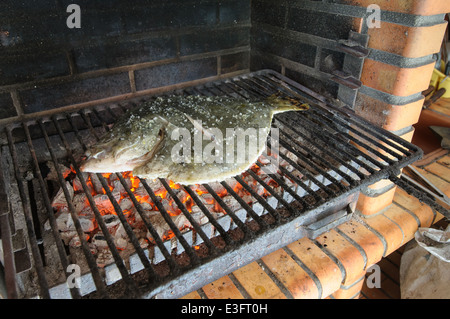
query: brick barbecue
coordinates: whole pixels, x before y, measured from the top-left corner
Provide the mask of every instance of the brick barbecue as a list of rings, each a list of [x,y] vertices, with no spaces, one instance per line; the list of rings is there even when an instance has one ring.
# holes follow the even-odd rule
[[[0,114],[2,165],[2,189],[1,234],[15,239],[2,241],[4,251],[16,251],[16,266],[10,256],[4,260],[11,296],[31,297],[22,286],[33,272],[34,293],[43,297],[58,296],[77,298],[85,295],[106,296],[110,285],[125,285],[131,297],[137,292],[136,283],[147,282],[147,287],[136,295],[151,297],[179,297],[205,282],[187,283],[213,264],[227,259],[232,252],[257,251],[247,240],[266,240],[267,231],[280,231],[285,224],[288,236],[277,244],[282,245],[306,236],[318,236],[321,232],[305,231],[297,234],[291,229],[302,214],[317,214],[328,230],[355,213],[364,218],[378,214],[392,204],[398,183],[401,168],[420,157],[420,150],[410,144],[424,99],[421,92],[427,88],[447,24],[443,16],[450,10],[446,0],[404,1],[366,0],[281,1],[274,4],[268,1],[220,1],[212,0],[155,2],[141,0],[131,4],[117,1],[105,5],[102,1],[81,2],[81,28],[68,28],[66,6],[77,1],[31,1],[27,4],[6,1],[0,4]],[[66,203],[76,178],[80,173],[75,166],[84,147],[116,121],[118,116],[140,101],[167,93],[264,97],[279,91],[285,95],[312,103],[314,116],[300,117],[291,122],[282,115],[273,123],[285,131],[286,162],[307,177],[302,195],[299,187],[304,181],[286,168],[285,174],[294,186],[286,184],[286,179],[269,184],[254,169],[247,172],[264,193],[250,188],[245,176],[235,179],[257,201],[244,202],[244,190],[234,198],[246,214],[222,204],[219,192],[206,188],[213,195],[210,214],[196,189],[183,189],[205,215],[206,226],[186,217],[192,234],[185,236],[187,228],[178,227],[163,213],[173,237],[167,236],[150,227],[150,236],[132,238],[128,229],[128,235],[137,253],[130,258],[140,260],[131,267],[118,253],[108,257],[114,262],[103,265],[88,254],[91,239],[77,245],[87,260],[87,280],[93,282],[89,291],[53,290],[70,274],[62,272],[48,283],[48,244],[42,239],[48,235],[58,242],[63,231],[49,215],[53,211],[57,192]],[[327,128],[318,140],[328,158],[342,147],[344,155],[330,168],[298,150],[287,136],[293,132],[309,141],[323,126]],[[91,196],[102,195],[117,211],[122,199],[107,191],[114,182],[109,177],[94,176],[79,184],[78,192],[85,192],[96,177],[100,191]],[[77,257],[69,248],[72,237],[56,247],[57,268],[66,268]],[[221,268],[208,279],[213,280],[274,250],[274,246],[265,252]],[[64,165],[68,170],[56,168],[55,189],[48,189],[45,167],[46,162]],[[139,183],[159,211],[167,210],[167,204],[158,201],[153,184]],[[329,192],[329,182],[341,189],[321,202],[316,192]],[[360,146],[361,129],[353,130],[355,126],[367,125],[371,138]],[[380,27],[370,27],[374,12],[368,9],[374,3],[379,10]],[[134,184],[119,175],[115,183],[129,193]],[[169,182],[161,180],[161,184],[174,199],[180,191]],[[173,201],[184,216],[192,212],[192,207]],[[113,238],[98,238],[107,246],[125,244]],[[93,198],[89,202],[105,231],[109,221],[100,221],[94,209],[99,203]],[[279,223],[280,207],[288,210],[287,222]],[[313,219],[301,217],[303,227],[314,229]],[[287,154],[302,155],[307,164],[302,166]],[[304,203],[305,194],[317,200],[311,207]],[[368,147],[376,156],[369,159],[362,154]],[[321,141],[328,135],[332,142],[329,150]],[[142,239],[157,248],[152,252],[143,245]],[[145,210],[129,196],[136,210]],[[238,194],[234,188],[222,185],[231,194]],[[119,212],[119,223],[130,223]],[[138,276],[144,272],[149,274],[145,280]],[[256,202],[265,213],[258,214]],[[306,125],[306,132],[299,129],[298,125]],[[283,191],[277,194],[276,187],[281,185]],[[225,208],[215,217],[219,206]],[[14,281],[11,273],[20,273]],[[308,148],[314,154],[318,147]],[[343,135],[349,146],[342,144]]]

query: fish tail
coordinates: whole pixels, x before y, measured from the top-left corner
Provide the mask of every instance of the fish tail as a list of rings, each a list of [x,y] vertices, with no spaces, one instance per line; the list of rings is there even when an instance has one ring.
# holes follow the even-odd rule
[[[305,111],[309,109],[310,108],[309,104],[303,102],[299,100],[297,100],[293,98],[282,96],[281,92],[277,92],[277,93],[270,95],[267,99],[268,103],[272,105],[274,108],[274,113],[278,113],[292,110],[295,111]]]

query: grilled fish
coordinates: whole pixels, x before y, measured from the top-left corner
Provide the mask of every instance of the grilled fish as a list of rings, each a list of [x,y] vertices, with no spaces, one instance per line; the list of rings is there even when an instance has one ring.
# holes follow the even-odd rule
[[[309,106],[296,100],[283,98],[273,95],[263,101],[250,101],[245,99],[228,97],[186,96],[176,96],[158,97],[154,101],[141,104],[121,118],[96,144],[90,147],[86,153],[86,159],[81,166],[82,171],[100,173],[131,171],[136,176],[149,179],[166,178],[176,183],[188,185],[220,181],[243,172],[253,164],[264,150],[274,114],[287,111],[307,110]]]

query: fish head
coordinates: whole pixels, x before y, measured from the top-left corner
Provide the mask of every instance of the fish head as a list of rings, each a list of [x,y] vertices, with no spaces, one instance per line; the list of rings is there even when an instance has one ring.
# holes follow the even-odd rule
[[[81,165],[81,170],[86,172],[103,173],[131,171],[136,167],[148,162],[163,142],[165,137],[165,128],[167,124],[166,120],[158,116],[154,116],[143,118],[131,118],[125,123],[118,123],[95,144],[85,152],[86,158]]]
[[[308,104],[296,99],[288,97],[282,97],[278,94],[273,94],[275,95],[272,95],[267,98],[267,102],[274,108],[274,113],[278,113],[288,111],[305,111],[309,109],[310,108],[309,104]]]

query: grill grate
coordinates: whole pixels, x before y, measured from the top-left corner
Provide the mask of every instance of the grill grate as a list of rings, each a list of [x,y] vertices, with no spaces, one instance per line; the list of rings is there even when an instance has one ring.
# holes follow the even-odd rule
[[[225,95],[249,98],[262,98],[277,93],[309,102],[312,107],[308,112],[290,112],[276,115],[272,126],[279,129],[279,145],[286,151],[280,153],[280,159],[288,163],[294,170],[280,166],[280,174],[268,174],[283,190],[278,191],[249,168],[246,179],[241,175],[233,178],[254,198],[252,205],[243,200],[226,181],[220,183],[239,204],[241,209],[233,209],[207,184],[202,185],[226,213],[220,219],[213,216],[192,186],[182,186],[209,221],[207,225],[200,224],[190,213],[166,180],[159,180],[192,227],[188,232],[179,229],[147,181],[140,181],[175,237],[165,241],[151,222],[143,218],[146,227],[154,240],[154,256],[149,256],[149,250],[141,247],[140,243],[103,175],[97,176],[121,223],[135,251],[126,262],[118,250],[78,164],[80,155],[84,153],[87,145],[97,138],[129,108],[139,101],[114,104],[10,124],[3,130],[1,154],[5,187],[11,200],[14,228],[20,219],[24,220],[36,280],[39,290],[35,292],[43,298],[58,297],[80,298],[86,296],[108,298],[117,291],[128,297],[142,297],[177,298],[304,236],[315,237],[350,218],[360,189],[382,179],[397,176],[402,168],[418,159],[422,154],[420,149],[396,136],[370,124],[345,108],[338,108],[322,96],[273,71],[265,70],[229,79],[177,91],[177,94]],[[53,249],[57,268],[67,281],[71,276],[70,265],[74,262],[62,240],[52,205],[51,193],[42,170],[42,163],[49,160],[55,164],[72,164],[114,261],[103,269],[99,268],[89,246],[73,204],[68,200],[68,207],[81,243],[80,248],[87,271],[81,277],[82,286],[70,288],[64,282],[59,284],[49,283],[49,264],[47,252]],[[122,175],[116,174],[138,213],[144,215],[144,209]],[[57,169],[57,178],[66,198],[71,198],[64,174]],[[247,182],[252,179],[265,190],[267,195],[258,194]],[[256,164],[264,170],[262,159],[274,158],[265,151]],[[42,228],[46,219],[51,227],[46,240],[42,239],[46,231]],[[42,202],[36,209],[29,199],[33,197]],[[16,203],[12,195],[16,186],[20,195]],[[295,186],[287,185],[288,179]]]

